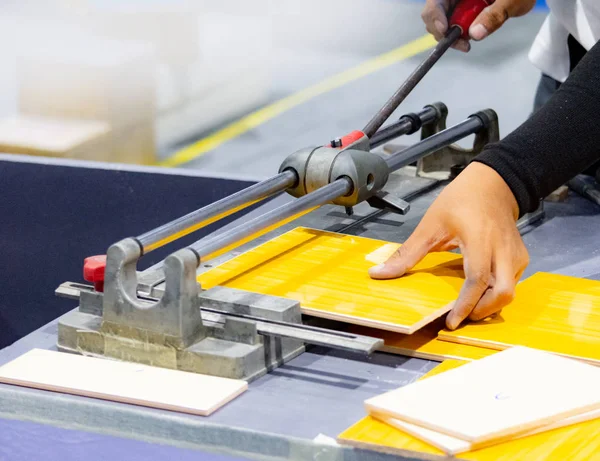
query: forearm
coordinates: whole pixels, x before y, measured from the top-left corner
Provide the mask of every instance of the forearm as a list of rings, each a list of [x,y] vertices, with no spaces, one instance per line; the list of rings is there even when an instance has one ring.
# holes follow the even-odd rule
[[[475,160],[485,164],[497,171],[505,181],[515,196],[521,215],[536,209],[540,199],[546,196],[562,184],[587,168],[600,158],[600,41],[584,57],[567,80],[544,106],[527,121],[501,141],[487,146]]]

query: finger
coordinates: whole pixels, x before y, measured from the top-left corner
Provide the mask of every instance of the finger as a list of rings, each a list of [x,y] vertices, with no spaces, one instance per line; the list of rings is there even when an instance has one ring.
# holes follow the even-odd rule
[[[444,36],[447,31],[448,25],[446,14],[448,7],[448,2],[443,0],[427,0],[421,16],[426,26],[426,30],[433,35],[435,39],[439,41]]]
[[[529,262],[528,252],[521,240],[521,245],[517,245],[516,249],[504,248],[498,251],[498,261],[495,266],[492,276],[494,280],[492,290],[487,291],[468,318],[473,321],[478,321],[500,312],[503,307],[511,303],[514,298],[516,289],[516,285],[522,276]],[[519,235],[516,239],[520,239]]]
[[[387,279],[400,277],[413,268],[418,262],[422,260],[431,249],[438,245],[440,239],[434,234],[428,234],[423,231],[420,225],[404,244],[383,264],[373,267],[369,271],[369,275],[375,279]]]
[[[509,0],[496,0],[496,2],[485,8],[479,16],[475,20],[469,29],[469,33],[472,39],[477,40],[481,40],[499,29],[507,19],[522,16],[532,10],[536,3],[536,0],[523,0],[519,1]]]
[[[497,1],[484,9],[475,20],[469,29],[469,34],[472,39],[478,41],[482,40],[493,33],[500,28],[509,17],[505,2]]]
[[[451,47],[466,53],[470,51],[471,47],[470,43],[466,40],[464,39],[460,39],[455,42],[455,44]]]
[[[487,290],[480,300],[469,315],[469,320],[478,321],[486,318],[500,311],[514,299],[515,290],[519,268],[515,268],[509,259],[497,265],[494,277],[494,284],[492,288]]]
[[[525,264],[525,266],[521,268],[518,272],[515,277],[515,285],[518,283],[522,276],[528,264]]]
[[[466,278],[455,305],[446,318],[446,325],[448,329],[454,330],[466,319],[485,293],[489,286],[491,271],[491,251],[484,245],[478,245],[475,247],[471,246],[466,248],[463,253],[464,257],[463,262]]]
[[[434,252],[443,252],[450,251],[455,249],[459,246],[456,240],[454,239],[449,240],[447,239],[442,239],[435,245],[431,248],[430,247],[429,253]]]

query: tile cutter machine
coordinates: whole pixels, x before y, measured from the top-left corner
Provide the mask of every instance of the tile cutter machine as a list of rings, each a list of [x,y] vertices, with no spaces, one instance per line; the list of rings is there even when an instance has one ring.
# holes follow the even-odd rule
[[[403,214],[409,211],[409,203],[386,188],[391,173],[416,162],[417,174],[451,178],[489,143],[499,139],[497,114],[490,109],[477,112],[455,126],[446,129],[447,108],[441,102],[428,105],[417,113],[409,113],[382,128],[388,118],[438,59],[466,30],[465,24],[451,27],[447,35],[362,131],[354,131],[325,145],[301,149],[284,160],[277,175],[136,237],[127,238],[112,245],[106,255],[87,258],[84,264],[84,278],[95,285],[66,282],[56,289],[57,295],[79,300],[79,307],[59,320],[58,346],[60,350],[234,378],[253,380],[303,352],[305,342],[369,354],[382,345],[382,340],[319,327],[303,323],[299,303],[293,300],[250,293],[223,287],[202,290],[195,276],[200,263],[218,251],[259,235],[279,223],[326,204],[342,205],[349,214],[355,205],[364,202],[377,209]],[[297,198],[291,202],[228,230],[214,234],[168,256],[160,269],[137,273],[137,262],[143,255],[248,206],[284,191]],[[392,139],[420,131],[421,141],[407,148],[386,156],[370,151]],[[474,148],[466,150],[451,144],[475,133]],[[469,0],[458,5],[477,3],[480,12],[484,1]]]

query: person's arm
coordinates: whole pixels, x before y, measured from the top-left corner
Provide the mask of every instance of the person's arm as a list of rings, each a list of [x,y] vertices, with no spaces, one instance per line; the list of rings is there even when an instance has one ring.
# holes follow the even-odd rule
[[[469,30],[469,34],[470,38],[477,41],[482,40],[497,30],[510,18],[522,16],[532,10],[536,3],[536,0],[496,0],[493,4],[483,10],[475,20]],[[447,17],[456,4],[458,0],[426,0],[425,6],[421,15],[427,30],[438,42],[445,34],[448,27]],[[470,44],[467,40],[461,39],[455,43],[453,47],[464,52],[468,52],[470,48]]]
[[[446,320],[447,327],[454,330],[464,319],[481,320],[499,311],[513,299],[516,284],[528,263],[528,254],[515,224],[518,216],[537,207],[540,199],[600,158],[600,44],[596,44],[581,61],[567,80],[535,115],[502,141],[489,146],[443,190],[428,210],[414,232],[392,257],[383,264],[369,270],[371,277],[378,279],[397,278],[411,270],[428,252],[461,248],[465,273],[465,282],[455,303]]]
[[[564,84],[557,91],[545,105],[515,131],[498,143],[488,145],[475,160],[489,166],[500,174],[515,196],[521,215],[536,209],[541,198],[545,197],[558,187],[589,167],[600,158],[600,41],[585,55]]]

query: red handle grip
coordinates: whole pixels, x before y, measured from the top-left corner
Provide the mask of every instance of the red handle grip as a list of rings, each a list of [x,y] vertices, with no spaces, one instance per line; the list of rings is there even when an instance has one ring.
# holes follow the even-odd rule
[[[465,39],[469,39],[469,28],[479,14],[488,6],[492,4],[496,0],[459,0],[453,11],[449,21],[449,27],[456,26],[460,27],[462,31],[461,37]]]

